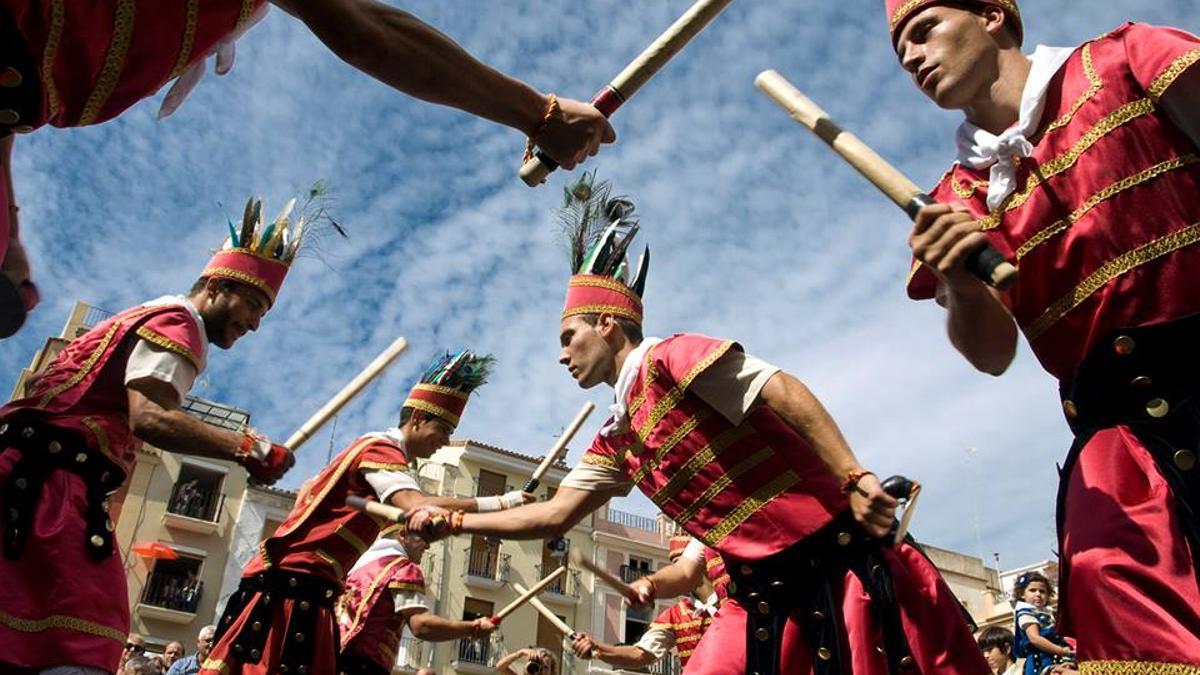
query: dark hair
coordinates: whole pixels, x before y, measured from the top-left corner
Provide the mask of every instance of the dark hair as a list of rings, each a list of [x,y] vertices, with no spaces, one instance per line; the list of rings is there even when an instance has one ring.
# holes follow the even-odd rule
[[[630,319],[613,315],[615,321],[626,337],[631,342],[636,345],[641,343],[644,338],[641,326],[636,322]],[[595,327],[598,323],[601,315],[597,314],[586,314],[579,317],[589,325]]]
[[[1018,576],[1014,583],[1013,593],[1013,597],[1018,600],[1024,600],[1024,594],[1026,589],[1031,583],[1038,582],[1044,583],[1048,591],[1047,600],[1054,598],[1054,589],[1048,577],[1037,571],[1025,572]]]
[[[1005,628],[998,626],[991,626],[983,630],[978,637],[977,640],[980,649],[985,651],[993,648],[997,648],[1007,655],[1011,656],[1013,633]]]
[[[213,277],[200,277],[192,286],[187,294],[191,295],[198,294],[204,290],[208,282]],[[239,282],[225,278],[218,278],[218,290],[223,291],[229,291],[238,287]]]

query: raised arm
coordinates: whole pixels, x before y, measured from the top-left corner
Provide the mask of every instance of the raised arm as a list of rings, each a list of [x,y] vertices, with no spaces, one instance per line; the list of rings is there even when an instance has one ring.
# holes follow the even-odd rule
[[[522,504],[535,501],[533,494],[516,491],[497,496],[470,498],[461,498],[427,495],[416,490],[399,490],[387,498],[391,504],[407,511],[423,506],[431,506],[453,511],[460,510],[471,513],[499,511],[513,508]]]
[[[637,669],[647,667],[655,663],[659,659],[654,654],[636,645],[611,645],[593,640],[589,634],[579,634],[572,642],[572,651],[581,658],[597,658],[609,664],[620,668]]]
[[[543,123],[550,99],[524,82],[502,73],[473,57],[454,41],[416,17],[376,0],[271,0],[275,4],[305,23],[318,38],[345,62],[404,93],[434,103],[451,106],[521,131],[525,136],[534,136],[540,148],[568,169],[597,151],[600,144],[615,141],[615,134],[606,119],[592,105],[569,99],[559,99],[560,113]]]
[[[613,494],[603,491],[590,491],[562,486],[549,501],[530,504],[506,511],[494,513],[466,514],[463,518],[462,532],[499,537],[503,539],[543,539],[561,536],[585,517],[608,502]]]
[[[486,618],[476,619],[471,621],[450,619],[442,617],[422,609],[407,615],[409,627],[416,638],[426,641],[436,642],[462,638],[481,638],[493,632],[496,627]]]

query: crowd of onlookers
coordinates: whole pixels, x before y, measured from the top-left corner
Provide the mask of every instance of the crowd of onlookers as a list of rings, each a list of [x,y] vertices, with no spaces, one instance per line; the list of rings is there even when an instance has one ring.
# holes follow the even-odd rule
[[[116,675],[195,675],[210,651],[215,633],[215,627],[210,625],[202,628],[198,635],[194,654],[187,655],[185,646],[178,642],[171,642],[166,645],[162,654],[154,654],[146,652],[146,643],[138,634],[130,634],[127,640]]]
[[[1054,590],[1049,579],[1039,571],[1022,573],[1016,580],[1012,595],[1014,602],[1014,624],[1012,630],[997,626],[988,627],[978,635],[977,641],[994,675],[1064,675],[1076,672],[1072,642],[1057,633],[1055,617],[1051,606],[1054,596]]]

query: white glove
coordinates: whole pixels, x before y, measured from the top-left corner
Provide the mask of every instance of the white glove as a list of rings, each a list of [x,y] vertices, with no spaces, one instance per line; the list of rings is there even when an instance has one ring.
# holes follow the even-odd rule
[[[479,497],[475,498],[478,512],[483,513],[505,510],[519,506],[524,504],[524,493],[518,490],[509,492],[503,495],[495,496]]]

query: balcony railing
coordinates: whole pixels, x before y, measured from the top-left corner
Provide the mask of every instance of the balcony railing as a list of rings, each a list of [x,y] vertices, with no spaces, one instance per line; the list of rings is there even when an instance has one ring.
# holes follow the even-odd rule
[[[203,582],[198,580],[185,578],[172,574],[155,573],[150,576],[142,600],[143,604],[189,613],[195,613],[199,605],[203,591]]]
[[[631,583],[644,576],[651,574],[652,570],[635,567],[626,564],[620,565],[619,573],[620,579],[626,583]]]
[[[631,528],[649,532],[657,532],[660,526],[657,518],[638,515],[613,509],[609,509],[606,518],[609,522]]]
[[[496,582],[505,583],[509,580],[511,554],[503,554],[499,553],[498,547],[486,546],[484,547],[471,547],[466,550],[465,574],[470,577],[485,579]]]
[[[680,675],[681,668],[678,655],[672,651],[643,670],[651,675]]]
[[[94,327],[103,321],[115,316],[115,313],[95,306],[88,305],[88,309],[81,322],[81,327],[87,329]]]
[[[166,509],[169,513],[214,523],[219,522],[225,497],[224,493],[216,490],[206,490],[198,488],[189,481],[175,484]]]
[[[548,593],[578,599],[580,596],[580,574],[579,570],[573,570],[569,569],[566,574],[561,575],[551,584],[544,590]],[[540,564],[536,566],[539,578],[544,578],[549,572],[553,572],[559,566],[558,564],[550,565],[548,570],[546,564]]]
[[[423,648],[424,642],[412,637],[402,639],[397,651],[396,664],[402,668],[409,670],[417,670],[423,666]]]
[[[456,660],[461,663],[472,664],[487,667],[493,667],[498,659],[499,648],[488,638],[459,638],[458,643]]]

